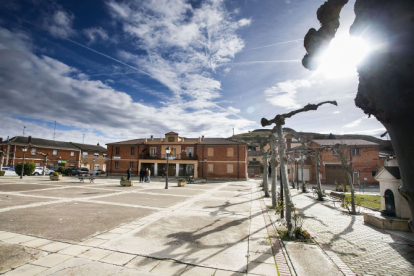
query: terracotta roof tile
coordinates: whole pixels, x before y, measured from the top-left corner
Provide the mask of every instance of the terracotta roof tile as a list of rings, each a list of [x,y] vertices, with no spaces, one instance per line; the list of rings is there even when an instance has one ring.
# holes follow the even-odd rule
[[[377,143],[372,142],[360,139],[316,139],[311,141],[314,142],[322,146],[333,146],[336,144],[344,144],[350,146],[379,146],[379,144]]]

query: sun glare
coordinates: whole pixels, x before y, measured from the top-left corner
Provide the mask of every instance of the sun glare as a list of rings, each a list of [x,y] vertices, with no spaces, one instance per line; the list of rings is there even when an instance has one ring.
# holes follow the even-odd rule
[[[369,49],[365,42],[362,39],[353,37],[345,36],[338,36],[332,40],[326,53],[323,55],[321,65],[319,68],[320,72],[324,73],[327,78],[337,78],[351,75],[356,73],[356,65],[361,62],[365,55],[368,53]]]

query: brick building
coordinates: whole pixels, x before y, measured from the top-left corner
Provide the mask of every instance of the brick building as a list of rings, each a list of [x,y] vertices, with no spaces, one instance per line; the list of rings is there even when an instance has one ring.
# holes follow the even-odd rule
[[[165,134],[165,138],[147,138],[130,140],[107,144],[107,153],[109,160],[109,173],[114,174],[125,174],[128,168],[131,168],[132,174],[138,175],[141,168],[150,168],[152,176],[163,176],[168,172],[168,176],[179,176],[194,175],[194,177],[231,178],[245,179],[247,171],[247,144],[243,142],[239,142],[223,138],[190,138],[180,137],[178,133],[170,132]],[[167,169],[166,148],[168,147],[172,150],[169,158],[169,165]]]
[[[28,148],[25,154],[25,162],[33,163],[37,166],[43,166],[44,160],[43,156],[39,153],[48,154],[46,167],[58,166],[76,168],[82,167],[86,163],[82,156],[86,152],[90,152],[92,155],[92,159],[98,152],[100,157],[96,159],[98,163],[97,164],[103,165],[105,162],[103,155],[106,153],[106,149],[100,146],[73,143],[69,142],[58,141],[36,138],[17,136],[5,141],[0,140],[0,149],[9,153],[4,160],[3,166],[11,165],[15,165],[23,161],[23,153],[22,148],[24,147]]]
[[[354,184],[364,184],[374,185],[378,185],[378,181],[374,177],[382,166],[379,156],[379,144],[359,139],[326,139],[322,140],[312,140],[310,147],[333,146],[336,144],[345,144],[351,148],[347,151],[348,161],[353,170],[353,175],[352,175]],[[321,183],[326,184],[334,184],[336,180],[338,184],[344,183],[344,179],[349,185],[347,175],[343,174],[341,162],[335,151],[326,151],[321,154],[320,160],[321,164],[320,169],[321,177]],[[312,158],[312,180],[316,182],[316,168],[315,159]]]
[[[93,145],[76,143],[71,143],[74,145],[80,149],[81,149],[81,154],[80,163],[79,167],[86,167],[91,170],[96,169],[100,169],[104,171],[106,171],[107,163],[108,159],[106,157],[107,149],[99,145],[99,142],[97,145]]]

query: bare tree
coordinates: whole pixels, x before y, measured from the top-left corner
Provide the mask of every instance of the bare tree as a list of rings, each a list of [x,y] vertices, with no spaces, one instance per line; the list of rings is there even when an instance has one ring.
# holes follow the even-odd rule
[[[3,166],[5,155],[6,157],[6,152],[5,150],[1,150],[0,153],[0,171],[3,170]]]
[[[43,171],[42,175],[45,176],[45,173],[48,156],[50,155],[50,153],[44,154],[46,153],[38,152],[37,154],[42,156],[43,158]]]
[[[263,179],[263,184],[264,196],[266,197],[270,197],[269,193],[268,182],[268,159],[270,151],[270,149],[267,150],[267,151],[263,148],[261,148],[261,152],[263,159],[264,164]]]
[[[399,189],[401,195],[407,199],[411,213],[410,228],[414,231],[414,146],[412,142],[414,138],[414,130],[413,126],[414,110],[412,106],[414,99],[414,80],[413,76],[414,68],[414,31],[412,18],[414,18],[414,2],[410,0],[392,0],[387,1],[369,0],[356,0],[354,9],[356,17],[354,22],[350,29],[350,34],[361,38],[369,45],[380,46],[373,49],[362,63],[357,65],[359,80],[358,92],[355,101],[356,106],[360,108],[369,116],[373,115],[384,125],[391,139],[395,153],[397,157],[402,180]],[[322,26],[318,31],[311,28],[305,38],[304,45],[308,54],[304,58],[302,62],[305,67],[312,70],[318,67],[318,58],[330,42],[339,26],[339,14],[342,7],[346,4],[348,0],[329,0],[317,10],[317,17]]]
[[[277,160],[276,154],[277,150],[276,148],[277,144],[277,139],[273,132],[271,132],[273,133],[269,136],[271,153],[271,158],[270,162],[271,168],[271,177],[272,183],[271,187],[272,199],[272,207],[275,208],[277,207],[277,196],[276,192],[277,188],[277,175],[276,170],[279,164]]]

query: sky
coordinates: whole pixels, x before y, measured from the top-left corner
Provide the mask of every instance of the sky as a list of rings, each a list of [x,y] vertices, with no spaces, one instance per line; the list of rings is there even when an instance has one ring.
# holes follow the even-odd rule
[[[349,27],[354,19],[353,7],[355,0],[348,2],[341,14],[341,24],[321,67],[313,72],[302,67],[301,60],[305,54],[303,39],[309,28],[319,28],[315,10],[325,1],[313,0],[89,0],[54,1],[50,0],[0,0],[0,114],[1,120],[0,137],[22,135],[55,140],[99,144],[146,137],[164,137],[165,133],[173,131],[184,137],[228,137],[235,134],[262,128],[259,121],[264,117],[270,119],[308,104],[335,99],[339,106],[325,105],[317,110],[300,114],[286,121],[285,126],[300,131],[341,134],[368,134],[378,137],[386,130],[374,117],[370,118],[354,105],[358,84],[358,77],[355,66],[372,46],[356,39],[349,38]]]

